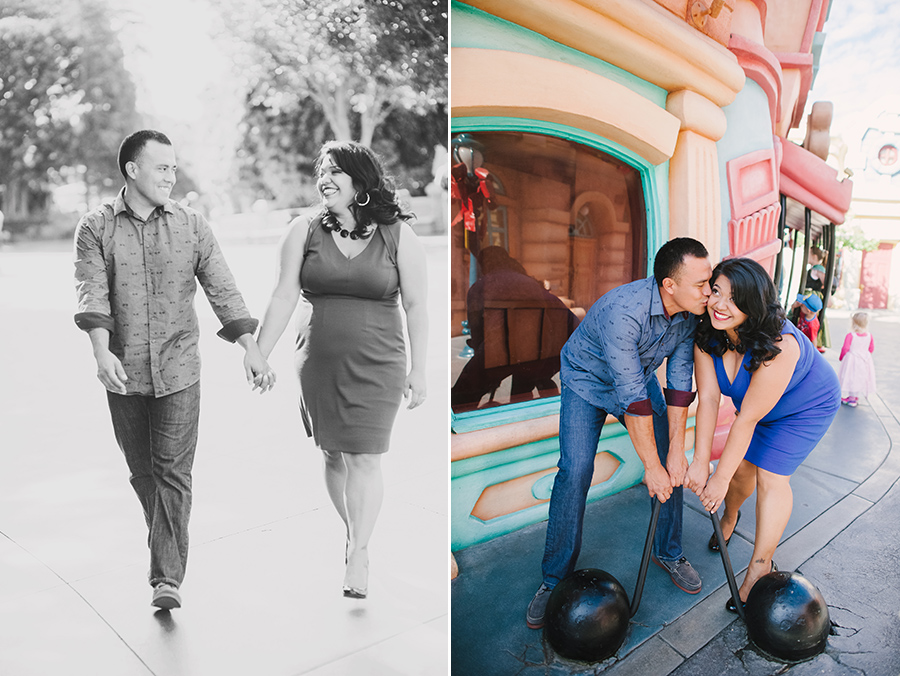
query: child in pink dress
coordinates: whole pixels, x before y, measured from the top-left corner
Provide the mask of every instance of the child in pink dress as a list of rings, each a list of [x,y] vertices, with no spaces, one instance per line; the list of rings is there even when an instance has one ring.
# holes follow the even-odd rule
[[[867,332],[868,314],[864,312],[857,312],[851,316],[851,330],[845,338],[839,359],[841,363],[839,373],[841,388],[842,403],[853,407],[857,407],[859,397],[868,397],[875,392],[875,369],[872,354],[874,350],[874,341],[871,335]]]

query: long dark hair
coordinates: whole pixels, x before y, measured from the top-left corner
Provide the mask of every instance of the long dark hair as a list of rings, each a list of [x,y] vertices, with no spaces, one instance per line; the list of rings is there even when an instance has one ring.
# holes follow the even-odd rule
[[[740,342],[736,349],[739,353],[748,353],[752,356],[746,370],[753,372],[762,364],[771,360],[783,351],[776,344],[780,339],[786,317],[771,279],[763,267],[754,260],[746,258],[736,258],[720,262],[713,270],[710,282],[711,288],[721,274],[731,282],[733,302],[741,312],[747,315],[747,319],[736,329]],[[695,342],[703,352],[721,357],[727,349],[725,332],[713,328],[708,312],[701,316],[696,335]]]
[[[315,164],[315,169],[317,176],[325,158],[330,156],[335,165],[351,177],[356,195],[350,206],[356,225],[354,232],[363,237],[370,235],[375,230],[367,231],[369,225],[384,225],[393,223],[399,220],[410,220],[415,216],[399,203],[391,179],[386,175],[378,158],[373,151],[364,145],[354,142],[328,141],[321,149]]]

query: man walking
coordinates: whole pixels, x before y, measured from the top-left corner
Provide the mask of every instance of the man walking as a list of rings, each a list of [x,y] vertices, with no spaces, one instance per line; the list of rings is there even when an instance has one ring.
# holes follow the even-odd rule
[[[249,380],[258,383],[271,372],[252,337],[259,322],[251,318],[211,230],[202,215],[168,198],[177,178],[173,145],[163,133],[146,129],[129,135],[120,146],[118,160],[126,184],[114,200],[105,203],[81,218],[75,231],[75,276],[78,301],[77,326],[89,334],[100,380],[106,389],[114,432],[130,471],[130,481],[140,501],[149,531],[150,566],[149,581],[153,588],[152,605],[166,610],[181,607],[179,588],[184,578],[188,548],[188,524],[191,506],[191,472],[198,434],[200,389],[199,326],[193,302],[199,280],[222,326],[218,335],[245,348],[244,366]]]
[[[542,628],[549,592],[574,569],[580,550],[585,507],[600,435],[608,413],[622,421],[645,469],[645,481],[651,498],[656,497],[662,504],[653,550],[653,561],[668,572],[674,584],[687,593],[696,594],[702,589],[700,577],[682,554],[682,482],[688,466],[684,450],[687,408],[695,396],[692,391],[693,345],[698,315],[704,314],[710,291],[711,266],[705,246],[691,238],[677,238],[663,245],[655,257],[654,276],[612,289],[594,304],[561,351],[560,458],[551,496],[545,550],[542,564],[543,582],[527,608],[526,623],[532,629]],[[667,388],[664,396],[655,372],[666,358]]]

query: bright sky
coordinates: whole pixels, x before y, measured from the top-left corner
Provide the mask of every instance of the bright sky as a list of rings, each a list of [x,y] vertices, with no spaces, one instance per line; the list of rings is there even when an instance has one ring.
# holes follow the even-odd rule
[[[900,98],[897,87],[900,75],[900,4],[894,0],[832,0],[829,16],[824,28],[825,37],[819,71],[807,102],[832,101],[834,105],[834,117],[831,129],[833,135],[841,135],[852,153],[858,153],[861,137],[880,112],[888,109],[900,114]]]
[[[126,26],[123,32],[123,45],[126,51],[126,66],[133,72],[138,88],[138,108],[144,112],[185,121],[199,120],[204,112],[204,92],[210,84],[230,79],[229,61],[212,39],[213,15],[207,4],[201,0],[112,0],[134,18],[134,23]]]

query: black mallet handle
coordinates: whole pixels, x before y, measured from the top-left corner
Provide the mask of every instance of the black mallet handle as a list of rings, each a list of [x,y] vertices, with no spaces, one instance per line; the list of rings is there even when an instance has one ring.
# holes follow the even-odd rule
[[[738,614],[742,621],[746,621],[743,605],[740,599],[739,590],[734,575],[730,559],[718,516],[715,512],[710,512],[710,516],[716,537],[719,544],[720,553],[733,600],[736,606]]]
[[[654,496],[653,501],[651,518],[643,553],[635,590],[631,604],[630,611],[630,617],[634,617],[639,607],[648,568],[654,538],[658,522],[661,504]]]

